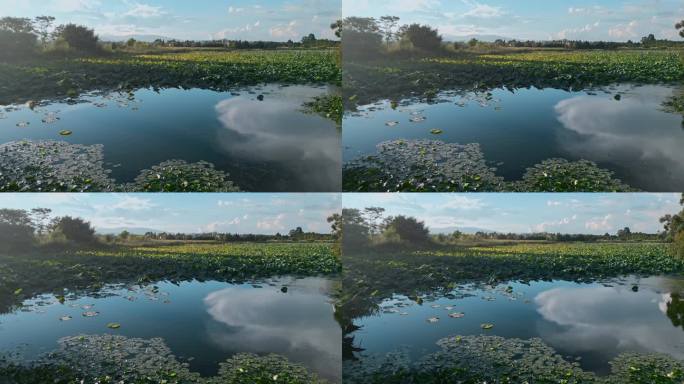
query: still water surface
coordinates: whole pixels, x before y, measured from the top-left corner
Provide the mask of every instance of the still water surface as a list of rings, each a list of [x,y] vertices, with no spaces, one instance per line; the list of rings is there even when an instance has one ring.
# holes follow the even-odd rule
[[[550,158],[564,158],[573,161],[583,159],[590,160],[614,172],[618,178],[635,188],[655,192],[684,190],[684,129],[681,115],[665,112],[662,103],[682,90],[678,87],[654,85],[641,86],[621,85],[601,90],[571,92],[555,89],[520,89],[514,93],[501,89],[480,93],[445,92],[438,97],[441,102],[431,104],[405,102],[393,109],[388,101],[367,106],[345,116],[343,137],[344,161],[375,153],[377,144],[383,141],[401,139],[429,139],[461,144],[480,143],[485,157],[506,180],[520,180],[527,168]],[[430,134],[433,129],[443,130],[441,135]]]
[[[128,93],[92,94],[81,98],[78,103],[43,103],[32,109],[27,106],[0,106],[0,143],[24,139],[39,140],[62,140],[77,144],[103,144],[106,168],[112,170],[112,177],[121,183],[132,181],[142,170],[174,158],[190,162],[207,161],[230,174],[230,178],[245,191],[266,192],[339,191],[341,179],[341,134],[334,122],[319,116],[302,112],[302,104],[327,92],[328,87],[268,85],[231,92],[220,92],[198,89],[185,90],[165,89],[158,92],[148,89]],[[63,137],[58,133],[63,130],[73,131],[72,136]]]
[[[294,362],[302,364],[320,376],[335,382],[341,382],[341,330],[334,318],[330,295],[333,281],[323,278],[294,278],[285,277],[252,284],[235,285],[217,282],[184,282],[177,285],[164,282],[156,284],[157,291],[151,287],[111,287],[96,295],[69,299],[61,305],[53,295],[46,295],[26,302],[23,308],[12,313],[0,315],[0,352],[20,351],[27,360],[58,348],[57,340],[65,336],[111,334],[140,338],[162,338],[179,360],[188,362],[191,370],[206,376],[216,375],[219,363],[237,353],[280,354]],[[121,323],[121,328],[114,330],[107,328],[107,324],[112,322]],[[95,317],[84,317],[84,312],[99,312]]]
[[[458,335],[494,335],[509,338],[528,339],[538,337],[570,361],[577,360],[583,368],[601,374],[610,373],[609,361],[624,352],[663,353],[684,361],[684,278],[655,277],[642,279],[629,277],[618,283],[603,283],[583,284],[565,281],[521,283],[510,283],[488,288],[469,286],[459,287],[450,295],[427,300],[420,306],[404,296],[398,295],[382,304],[380,313],[353,321],[362,328],[353,334],[355,346],[365,349],[361,355],[386,353],[407,348],[413,359],[438,350],[437,341],[444,337]],[[495,324],[491,331],[480,328],[483,323]],[[453,318],[448,315],[462,312],[463,317]],[[429,318],[438,318],[438,322],[428,322]],[[510,286],[512,291],[505,290]]]

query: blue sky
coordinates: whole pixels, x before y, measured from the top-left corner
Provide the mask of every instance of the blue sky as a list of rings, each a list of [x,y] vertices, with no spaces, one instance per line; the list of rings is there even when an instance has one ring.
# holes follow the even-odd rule
[[[267,234],[285,233],[294,228],[300,226],[306,231],[330,233],[330,226],[326,220],[331,214],[341,211],[341,198],[339,194],[262,194],[258,193],[216,194],[52,194],[16,194],[6,193],[0,195],[0,208],[25,209],[40,207],[52,209],[55,216],[71,215],[86,218],[102,233],[111,228],[146,228],[160,231],[194,233],[201,232],[259,233]]]
[[[100,36],[153,35],[181,39],[205,40],[214,38],[218,39],[267,40],[275,41],[300,40],[302,36],[312,33],[319,37],[334,38],[329,25],[341,16],[341,0],[184,0],[0,0],[0,16],[12,16],[33,17],[41,15],[51,15],[57,17],[57,23],[73,22],[93,27]]]
[[[618,230],[627,226],[636,231],[655,233],[663,230],[658,218],[666,214],[679,212],[682,208],[678,205],[681,194],[525,194],[488,193],[484,194],[344,194],[343,199],[344,208],[363,208],[371,206],[385,207],[387,215],[403,215],[414,216],[425,222],[434,233],[449,232],[461,228],[477,228],[491,231],[525,233],[531,232],[590,233],[595,234],[614,233]]]
[[[637,40],[651,32],[660,38],[679,38],[673,25],[684,18],[684,2],[679,0],[536,0],[397,0],[390,2],[372,0],[343,0],[343,16],[355,16],[378,17],[389,14],[401,17],[403,24],[416,22],[436,26],[448,40],[468,35],[494,35],[508,38],[544,40],[549,39],[570,39],[618,41]]]

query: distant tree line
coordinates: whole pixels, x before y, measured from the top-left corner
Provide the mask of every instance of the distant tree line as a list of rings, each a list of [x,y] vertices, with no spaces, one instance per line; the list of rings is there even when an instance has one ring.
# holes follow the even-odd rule
[[[345,209],[340,213],[328,219],[333,225],[334,234],[342,239],[342,246],[350,248],[363,247],[368,245],[397,244],[425,245],[434,244],[456,244],[470,240],[548,241],[553,242],[595,242],[604,241],[655,242],[670,241],[672,236],[668,235],[671,227],[667,227],[665,232],[656,234],[650,233],[632,232],[628,227],[618,230],[616,234],[595,235],[591,234],[568,234],[543,232],[537,233],[502,233],[481,231],[473,234],[467,234],[459,231],[455,231],[449,234],[431,234],[425,223],[415,218],[401,215],[395,216],[385,216],[383,207],[370,207],[362,210],[356,209]],[[669,215],[667,220],[677,223],[681,239],[684,240],[684,211],[675,218]]]
[[[652,33],[638,41],[616,42],[571,40],[565,39],[545,41],[529,40],[507,40],[499,39],[493,42],[485,42],[474,39],[464,42],[445,43],[437,28],[426,25],[415,24],[399,25],[400,18],[395,16],[383,16],[378,19],[365,17],[348,17],[330,25],[343,40],[343,49],[346,55],[355,56],[365,56],[384,52],[414,50],[433,52],[444,51],[449,45],[457,50],[481,47],[555,48],[574,49],[609,49],[632,48],[646,48],[684,46],[684,42],[678,42],[667,40],[658,40]],[[680,31],[680,35],[684,38],[684,20],[675,26]]]
[[[256,41],[240,40],[220,39],[199,41],[191,40],[163,39],[157,39],[152,42],[146,42],[130,39],[125,42],[111,42],[111,46],[115,49],[120,48],[146,48],[153,47],[192,48],[218,48],[241,49],[299,49],[303,48],[316,49],[332,48],[340,45],[339,41],[327,39],[318,39],[314,34],[310,34],[297,41],[289,40],[285,42],[267,41]]]
[[[141,236],[145,239],[166,240],[199,241],[237,242],[258,242],[281,241],[333,241],[333,235],[313,232],[305,232],[300,226],[285,234],[277,233],[275,235],[257,234],[221,233],[217,232],[190,234],[186,233],[148,232]]]
[[[207,48],[258,49],[311,48],[328,48],[338,46],[341,42],[327,39],[319,39],[313,34],[306,35],[299,41],[295,42],[291,40],[286,42],[232,40],[224,39],[220,40],[198,41],[187,40],[183,41],[172,39],[168,40],[158,39],[153,42],[145,42],[132,39],[122,42],[104,42],[96,35],[94,30],[82,25],[77,25],[71,23],[56,25],[56,18],[52,16],[40,16],[33,19],[17,17],[6,17],[0,18],[0,59],[19,59],[26,58],[41,52],[60,54],[72,53],[83,54],[93,54],[102,53],[113,50],[122,50],[134,48],[174,47]]]
[[[68,216],[56,217],[51,216],[52,210],[44,208],[38,208],[30,210],[12,209],[0,209],[0,252],[30,250],[38,245],[55,244],[94,245],[104,243],[124,242],[137,239],[144,240],[216,241],[221,242],[258,242],[281,241],[312,242],[326,242],[335,240],[335,235],[311,232],[306,232],[300,227],[291,230],[285,234],[276,233],[275,235],[253,234],[209,233],[189,234],[185,233],[149,232],[143,235],[135,235],[125,230],[118,234],[98,235],[92,225],[81,218]]]

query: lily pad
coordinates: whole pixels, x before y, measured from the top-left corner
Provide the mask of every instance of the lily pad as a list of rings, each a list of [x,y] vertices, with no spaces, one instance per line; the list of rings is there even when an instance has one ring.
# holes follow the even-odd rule
[[[393,127],[399,125],[399,122],[397,121],[389,121],[385,123],[386,126]]]
[[[451,318],[462,318],[466,315],[462,312],[456,312],[454,313],[450,313],[449,316]]]
[[[83,317],[95,317],[99,315],[99,312],[95,311],[87,311],[82,314]]]
[[[72,320],[72,316],[66,315],[61,317],[60,316],[60,321],[68,321]]]
[[[443,130],[439,129],[433,129],[429,132],[434,135],[438,135],[443,133]]]
[[[69,130],[63,130],[58,133],[62,136],[68,136],[72,135],[73,132]]]
[[[489,330],[493,328],[494,326],[494,324],[488,323],[483,323],[480,325],[483,330]]]
[[[113,329],[118,329],[122,326],[118,323],[111,322],[113,323],[108,323],[107,326],[108,328]]]
[[[435,323],[439,322],[439,318],[437,317],[431,317],[426,320],[426,321],[430,323]]]

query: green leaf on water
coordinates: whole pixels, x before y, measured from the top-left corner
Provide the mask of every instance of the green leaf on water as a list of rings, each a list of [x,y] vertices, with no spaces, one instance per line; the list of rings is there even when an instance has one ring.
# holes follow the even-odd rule
[[[492,329],[494,326],[494,324],[488,323],[482,323],[481,326],[482,329],[487,330]]]
[[[14,291],[14,295],[19,295],[21,294],[23,290],[22,288],[19,288]]]
[[[68,136],[72,135],[73,132],[69,130],[63,130],[58,133],[62,136]]]
[[[107,326],[108,328],[113,329],[118,329],[122,326],[118,323],[108,323]]]
[[[443,133],[443,130],[439,129],[433,129],[429,132],[434,135],[438,135]]]

